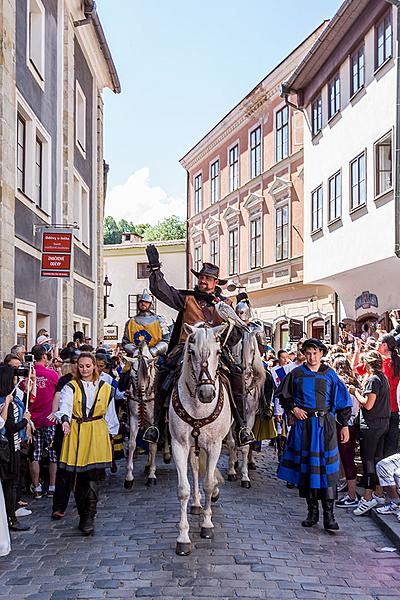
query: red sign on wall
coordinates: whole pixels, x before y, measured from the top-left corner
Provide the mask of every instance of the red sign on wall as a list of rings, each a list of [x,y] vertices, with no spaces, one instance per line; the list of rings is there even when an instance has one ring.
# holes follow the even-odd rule
[[[43,233],[41,277],[48,277],[52,278],[56,277],[69,278],[71,270],[72,236],[73,234],[71,230],[47,229]]]

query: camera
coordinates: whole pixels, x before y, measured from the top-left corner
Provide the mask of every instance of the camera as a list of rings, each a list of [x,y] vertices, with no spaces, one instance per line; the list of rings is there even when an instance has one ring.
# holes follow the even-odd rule
[[[25,353],[24,358],[24,363],[33,363],[34,361],[34,357],[32,353]]]
[[[17,377],[24,378],[29,376],[30,370],[29,366],[21,366],[15,369]]]

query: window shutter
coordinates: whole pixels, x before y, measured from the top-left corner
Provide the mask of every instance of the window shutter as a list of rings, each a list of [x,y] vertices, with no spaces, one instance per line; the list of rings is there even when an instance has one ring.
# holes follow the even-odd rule
[[[296,342],[300,340],[303,336],[303,322],[299,320],[294,319],[290,319],[289,322],[289,341],[292,342]]]

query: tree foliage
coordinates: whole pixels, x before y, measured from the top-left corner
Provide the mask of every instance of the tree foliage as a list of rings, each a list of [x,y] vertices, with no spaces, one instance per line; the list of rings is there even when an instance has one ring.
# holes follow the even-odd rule
[[[125,232],[133,232],[138,235],[143,236],[144,240],[149,242],[154,241],[181,239],[186,238],[186,223],[175,214],[160,221],[152,227],[149,223],[135,224],[124,219],[117,221],[111,216],[104,217],[104,244],[119,244],[122,240],[122,234]]]

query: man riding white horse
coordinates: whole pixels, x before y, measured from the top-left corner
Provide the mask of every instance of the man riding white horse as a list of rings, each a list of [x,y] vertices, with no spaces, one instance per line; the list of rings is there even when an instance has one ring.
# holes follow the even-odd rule
[[[168,357],[166,363],[160,370],[156,398],[154,424],[144,432],[143,439],[151,443],[158,443],[165,413],[165,403],[170,394],[176,371],[182,359],[183,345],[187,336],[184,325],[193,325],[199,322],[204,322],[210,326],[216,326],[221,324],[223,320],[216,310],[216,305],[225,299],[221,296],[221,289],[218,284],[224,285],[227,281],[219,279],[219,267],[210,263],[204,263],[200,272],[190,269],[198,279],[198,285],[192,290],[178,290],[167,283],[161,270],[161,265],[156,247],[150,244],[146,250],[149,261],[150,275],[149,279],[151,293],[162,302],[179,312],[170,340]],[[237,327],[233,327],[223,347],[222,360],[225,366],[232,393],[232,412],[238,429],[238,441],[241,446],[252,443],[254,439],[253,435],[247,428],[244,416],[244,380],[241,366],[235,363],[230,351],[231,345],[236,344],[242,334]]]
[[[137,314],[126,323],[122,340],[122,347],[127,353],[132,356],[136,354],[142,342],[146,342],[152,356],[156,356],[165,355],[168,349],[169,331],[165,318],[160,315],[156,315],[152,310],[153,299],[149,291],[145,288],[142,294],[138,295],[137,304]]]

